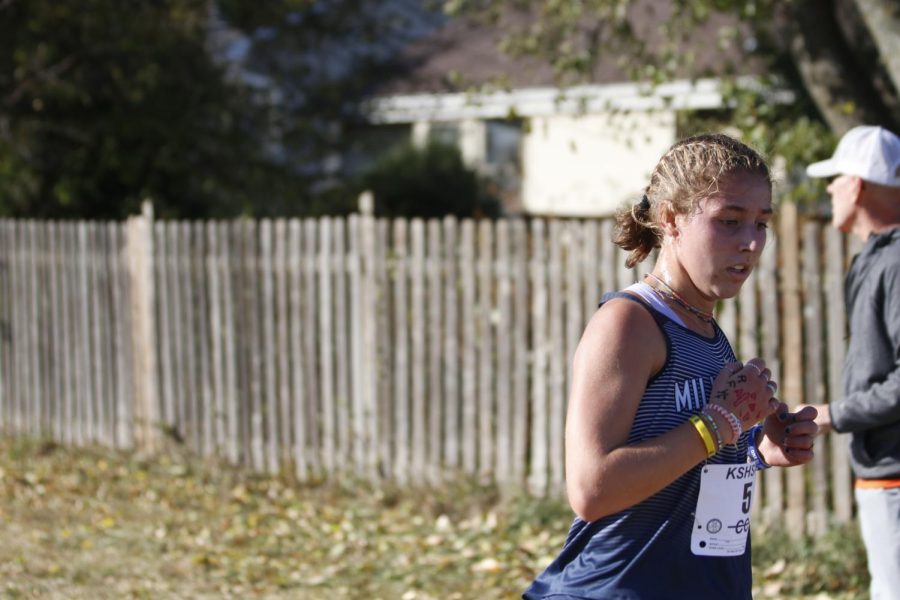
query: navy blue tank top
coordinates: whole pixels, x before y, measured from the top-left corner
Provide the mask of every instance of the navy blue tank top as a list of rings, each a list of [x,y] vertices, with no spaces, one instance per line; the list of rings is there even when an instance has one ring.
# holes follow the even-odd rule
[[[730,600],[751,599],[752,582],[749,537],[744,555],[728,557],[697,556],[692,553],[690,542],[700,484],[701,463],[658,493],[627,509],[592,522],[574,520],[561,553],[524,593],[523,598],[614,600],[701,599]],[[711,339],[692,331],[631,295],[618,292],[604,295],[601,305],[613,298],[626,298],[639,303],[653,315],[667,342],[667,357],[664,366],[649,382],[638,408],[628,440],[632,444],[657,437],[684,423],[707,403],[713,382],[725,364],[737,360],[725,334],[714,324],[715,333]],[[747,436],[746,432],[735,446],[726,446],[707,462],[713,464],[745,464],[747,460]]]

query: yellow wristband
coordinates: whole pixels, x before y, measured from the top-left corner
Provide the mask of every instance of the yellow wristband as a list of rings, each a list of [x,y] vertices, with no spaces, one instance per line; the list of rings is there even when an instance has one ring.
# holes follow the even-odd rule
[[[716,443],[706,423],[698,415],[691,415],[690,421],[700,436],[706,448],[708,457],[711,457],[716,454],[717,450]]]

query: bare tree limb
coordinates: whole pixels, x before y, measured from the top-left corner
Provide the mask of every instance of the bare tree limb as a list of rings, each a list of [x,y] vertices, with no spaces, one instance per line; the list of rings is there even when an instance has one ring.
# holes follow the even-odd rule
[[[73,55],[71,55],[51,66],[39,70],[19,83],[16,87],[4,100],[5,106],[13,106],[36,82],[51,82],[58,81],[60,76],[72,67],[77,62],[77,58]]]

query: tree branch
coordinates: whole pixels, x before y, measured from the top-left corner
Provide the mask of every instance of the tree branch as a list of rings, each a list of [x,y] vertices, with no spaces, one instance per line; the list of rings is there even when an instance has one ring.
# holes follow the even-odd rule
[[[52,66],[39,70],[19,83],[16,87],[4,100],[5,106],[12,106],[19,101],[24,94],[37,82],[53,82],[58,81],[60,76],[68,70],[77,62],[77,58],[72,54]]]

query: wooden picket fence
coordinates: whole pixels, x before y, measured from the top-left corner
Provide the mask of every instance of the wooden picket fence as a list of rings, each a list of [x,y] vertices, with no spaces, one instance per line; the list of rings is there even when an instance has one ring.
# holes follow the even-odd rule
[[[154,449],[166,435],[183,441],[196,451],[269,471],[290,468],[301,478],[351,475],[410,483],[436,482],[456,472],[474,474],[505,485],[524,485],[537,494],[563,493],[563,434],[571,358],[583,328],[603,292],[627,286],[642,274],[624,267],[624,254],[611,243],[611,220],[386,220],[365,216],[295,220],[162,222],[145,213],[124,223],[0,221],[0,426],[9,434],[45,435],[73,445],[92,443]],[[846,334],[841,282],[852,249],[847,240],[824,223],[783,206],[761,264],[737,298],[722,304],[718,319],[742,359],[762,355],[780,383],[781,396],[792,404],[826,402],[839,393]],[[851,480],[843,436],[833,435],[820,444],[816,460],[808,469],[769,469],[760,479],[755,511],[769,522],[789,518],[795,533],[823,531],[831,519],[845,521],[852,516]]]

